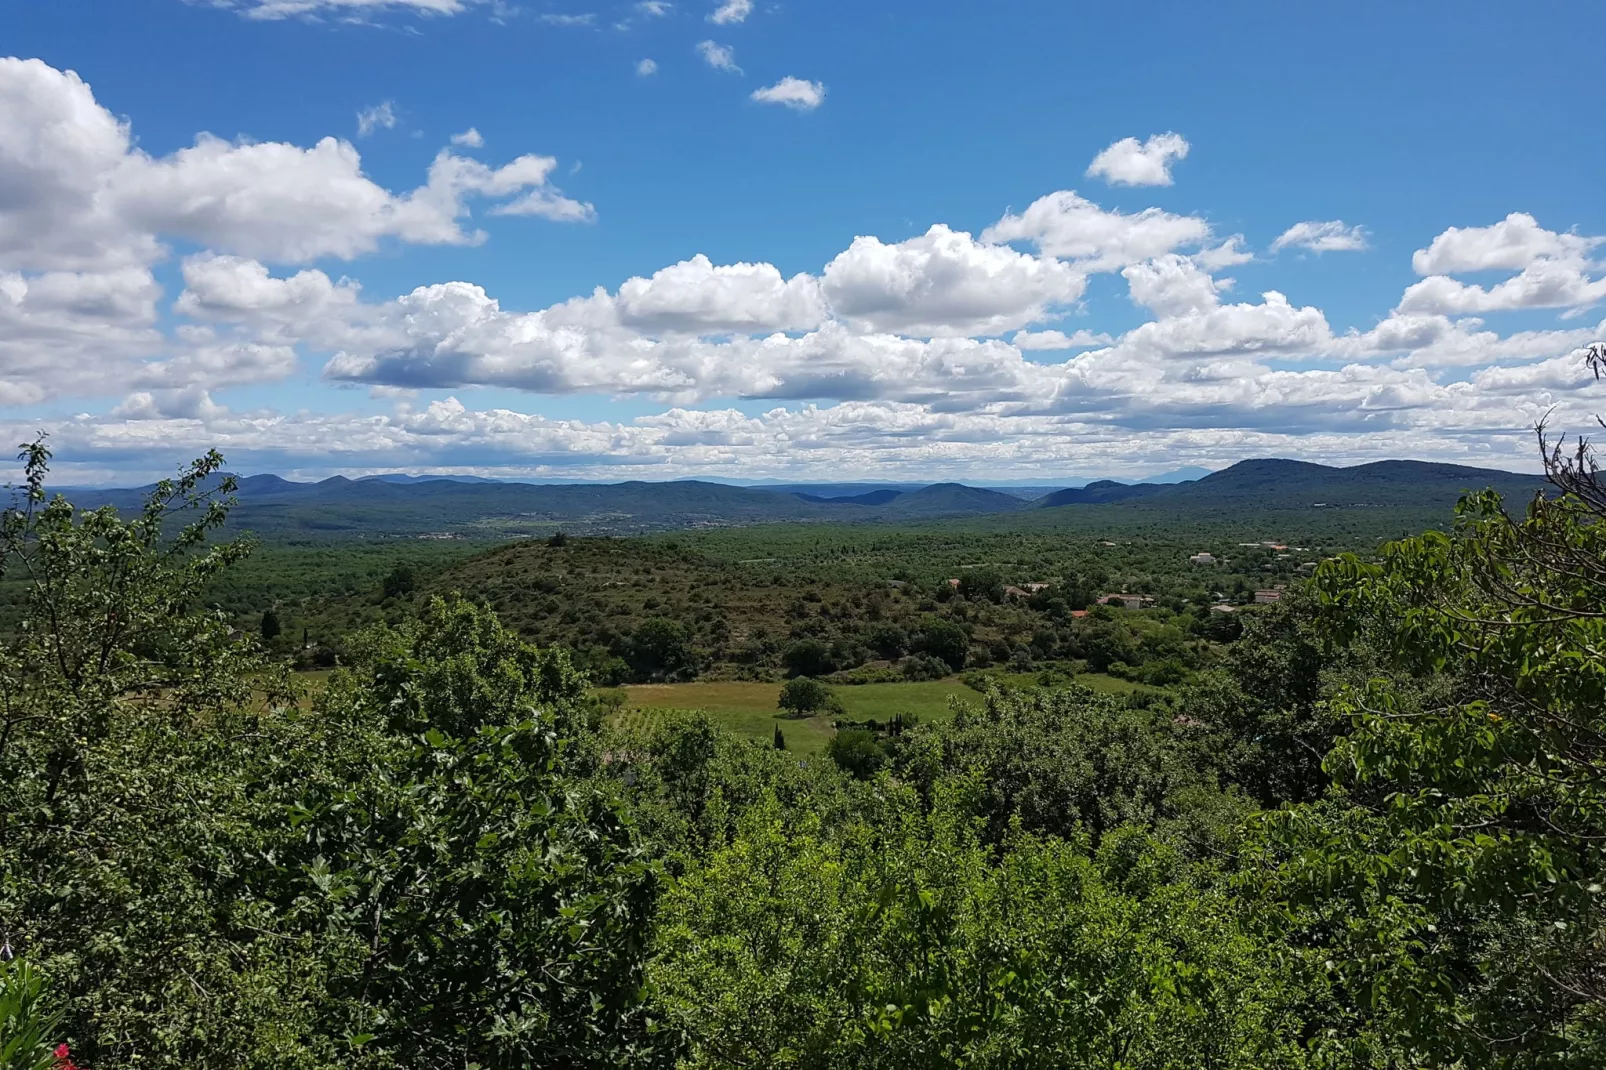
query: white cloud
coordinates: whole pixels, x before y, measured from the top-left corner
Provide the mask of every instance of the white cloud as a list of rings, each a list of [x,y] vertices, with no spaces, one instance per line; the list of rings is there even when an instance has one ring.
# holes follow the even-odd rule
[[[295,17],[316,18],[327,16],[350,21],[364,21],[373,16],[394,13],[414,14],[428,16],[456,15],[462,13],[483,0],[212,0],[213,6],[236,9],[247,18],[262,20],[277,20]]]
[[[1016,331],[1010,340],[1012,345],[1023,351],[1049,351],[1110,345],[1114,340],[1109,334],[1092,332],[1081,328],[1069,335],[1059,330],[1030,331],[1026,330]]]
[[[773,85],[754,90],[750,98],[757,102],[778,104],[798,111],[812,111],[822,104],[826,95],[826,87],[821,83],[788,76]]]
[[[1550,308],[1581,310],[1606,299],[1606,277],[1591,279],[1574,264],[1538,258],[1517,275],[1491,288],[1461,282],[1444,275],[1433,275],[1409,286],[1397,307],[1401,313],[1442,313],[1450,315]]]
[[[975,242],[970,235],[938,224],[919,237],[888,245],[873,237],[861,236],[826,266],[821,285],[835,315],[869,331],[892,331],[923,336],[944,335],[996,334],[1044,319],[1050,309],[1073,304],[1083,293],[1086,277],[1062,261],[1019,253],[1008,247]]]
[[[1541,227],[1533,216],[1526,213],[1511,213],[1502,221],[1486,227],[1449,228],[1435,238],[1428,248],[1416,251],[1412,260],[1413,269],[1420,275],[1454,274],[1491,270],[1522,271],[1541,259],[1581,263],[1592,249],[1606,242],[1606,238],[1588,237],[1550,231]]]
[[[646,17],[662,17],[667,16],[674,6],[665,0],[640,0],[634,6],[636,11]]]
[[[758,261],[722,264],[700,255],[534,311],[506,308],[482,287],[461,279],[376,298],[325,260],[353,260],[393,242],[469,244],[483,239],[469,213],[591,220],[595,209],[556,189],[557,161],[532,153],[496,167],[444,149],[417,188],[392,191],[372,181],[352,143],[331,138],[310,146],[199,136],[189,148],[153,156],[77,77],[35,61],[0,60],[0,407],[0,434],[50,427],[85,464],[113,468],[217,444],[236,462],[262,468],[470,464],[611,478],[628,472],[871,475],[1136,473],[1267,453],[1358,460],[1408,453],[1486,465],[1524,456],[1526,426],[1554,405],[1558,421],[1584,417],[1598,401],[1575,350],[1606,332],[1567,324],[1564,317],[1606,299],[1593,238],[1549,231],[1519,213],[1491,227],[1451,228],[1412,260],[1425,276],[1373,328],[1334,334],[1321,308],[1268,289],[1261,298],[1232,302],[1225,270],[1252,259],[1240,236],[1216,236],[1203,216],[1107,211],[1069,190],[1050,194],[974,236],[940,224],[904,241],[861,236],[815,273]],[[662,399],[667,411],[628,421],[590,423],[419,395],[423,390],[482,388]],[[231,390],[319,368],[330,382],[372,387],[368,412],[233,410]],[[1563,320],[1503,333],[1475,318],[1486,311],[1560,309]],[[97,415],[43,421],[31,406],[81,396],[111,398]],[[181,241],[183,286],[166,317],[157,267]],[[1085,292],[1089,272],[1120,272],[1132,303],[1123,300]],[[1354,236],[1354,227],[1310,222],[1300,237],[1308,248]],[[777,407],[757,415],[722,406],[727,398],[773,398]],[[1511,276],[1470,285],[1451,275],[1491,269]],[[1083,330],[1057,329],[1072,308]],[[473,130],[453,143],[481,147]]]
[[[656,74],[658,70],[658,66],[656,62],[650,58],[644,58],[637,63],[635,70],[638,77],[648,77]]]
[[[450,139],[451,144],[455,146],[474,149],[482,148],[484,144],[484,138],[476,128],[471,127],[460,133],[453,135]]]
[[[773,265],[741,263],[717,266],[701,253],[691,259],[658,271],[650,278],[631,278],[620,286],[616,300],[619,320],[625,326],[650,334],[677,332],[698,335],[815,329],[827,316],[816,279],[801,273],[786,281]]]
[[[1289,247],[1304,248],[1318,253],[1333,251],[1364,251],[1367,247],[1367,235],[1364,227],[1347,225],[1342,221],[1305,221],[1293,225],[1274,240],[1269,249],[1274,253]]]
[[[549,25],[564,27],[589,27],[595,25],[597,17],[595,13],[566,14],[562,13],[548,13],[538,16],[539,21]]]
[[[398,118],[395,112],[393,102],[387,101],[361,110],[357,114],[357,132],[359,137],[367,137],[379,129],[394,129],[398,122]]]
[[[365,175],[355,146],[329,137],[308,148],[280,142],[231,142],[203,133],[191,147],[157,158],[134,148],[131,131],[96,102],[88,86],[70,72],[60,72],[39,61],[0,59],[0,173],[6,176],[6,197],[0,201],[0,266],[18,270],[103,270],[154,262],[164,255],[161,237],[179,238],[222,251],[287,263],[328,256],[349,259],[375,250],[385,238],[425,244],[474,244],[485,236],[460,226],[471,198],[501,198],[492,211],[541,214],[560,219],[589,219],[592,209],[563,197],[549,182],[555,160],[527,154],[496,170],[446,151],[436,156],[425,185],[405,194],[392,194]]]
[[[734,51],[731,47],[718,44],[711,40],[703,40],[696,45],[696,51],[706,64],[714,69],[736,73],[741,73],[741,68],[735,64]]]
[[[181,265],[185,288],[175,305],[175,310],[195,320],[309,325],[333,312],[356,309],[360,287],[346,279],[336,284],[324,272],[309,268],[287,278],[274,278],[260,262],[237,257],[206,253],[190,257]]]
[[[1170,169],[1173,163],[1188,156],[1190,145],[1181,135],[1170,132],[1151,136],[1142,144],[1132,136],[1113,143],[1098,154],[1090,164],[1086,173],[1088,177],[1100,177],[1112,185],[1131,186],[1168,186],[1174,184]]]
[[[1121,271],[1129,286],[1130,298],[1137,304],[1148,308],[1164,319],[1205,312],[1219,305],[1218,293],[1226,285],[1197,266],[1190,258],[1174,254],[1167,254],[1149,261],[1128,266]]]
[[[1244,236],[1239,234],[1231,236],[1217,246],[1204,249],[1192,255],[1191,259],[1202,268],[1213,271],[1253,261],[1254,255],[1244,247]]]
[[[724,0],[709,17],[709,21],[720,25],[742,23],[751,13],[754,5],[752,0]]]
[[[1008,214],[984,231],[981,240],[991,242],[1029,241],[1047,255],[1072,259],[1086,271],[1110,271],[1181,248],[1201,244],[1211,236],[1210,226],[1201,218],[1171,214],[1153,207],[1131,215],[1104,210],[1073,191],[1058,191],[1038,199],[1021,214]]]

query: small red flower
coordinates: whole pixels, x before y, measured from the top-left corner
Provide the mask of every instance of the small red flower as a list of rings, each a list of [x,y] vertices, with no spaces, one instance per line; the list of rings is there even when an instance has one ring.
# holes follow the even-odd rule
[[[69,1045],[61,1042],[54,1050],[53,1054],[57,1062],[56,1070],[79,1070],[71,1060]]]

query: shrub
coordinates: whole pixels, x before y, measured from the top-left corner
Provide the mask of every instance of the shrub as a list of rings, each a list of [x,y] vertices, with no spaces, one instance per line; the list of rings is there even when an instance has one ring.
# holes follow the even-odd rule
[[[926,681],[944,679],[950,672],[950,666],[945,662],[928,654],[921,653],[906,659],[901,666],[901,672],[905,679],[912,681]]]
[[[835,668],[829,647],[819,639],[807,638],[793,643],[782,653],[782,661],[788,673],[793,676],[804,677],[816,677],[828,674]]]
[[[404,597],[414,592],[417,588],[417,579],[415,571],[411,565],[404,561],[395,565],[382,582],[382,594],[385,599]]]
[[[922,622],[912,644],[912,650],[940,659],[948,665],[951,671],[957,672],[965,666],[969,643],[969,639],[964,629],[954,622],[940,618],[929,618]]]
[[[836,733],[827,745],[827,755],[840,769],[859,780],[869,780],[887,761],[887,753],[875,733],[863,728],[849,728]]]

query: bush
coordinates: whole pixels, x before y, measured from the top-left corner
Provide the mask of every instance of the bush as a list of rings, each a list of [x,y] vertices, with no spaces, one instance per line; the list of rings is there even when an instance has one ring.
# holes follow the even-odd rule
[[[908,651],[909,635],[898,625],[883,623],[871,629],[866,638],[866,645],[880,657],[887,660],[896,660]]]
[[[929,618],[922,622],[912,644],[912,650],[941,660],[947,664],[952,672],[956,672],[964,668],[969,647],[969,639],[964,629],[954,622],[940,618]]]
[[[403,562],[394,566],[384,579],[382,585],[382,594],[385,599],[404,597],[413,593],[417,588],[417,579],[415,571],[410,564]]]
[[[687,631],[680,623],[663,618],[652,618],[639,625],[632,634],[626,659],[638,677],[650,680],[673,679],[691,679],[697,672],[696,660]]]
[[[950,674],[950,666],[945,662],[928,654],[921,653],[906,659],[901,666],[901,671],[904,678],[910,681],[925,681],[942,679]]]
[[[819,639],[807,638],[793,643],[782,653],[782,661],[789,675],[800,677],[816,677],[829,674],[835,667],[829,647]]]
[[[869,780],[887,761],[886,751],[874,733],[863,728],[851,728],[837,732],[829,742],[826,749],[828,756],[840,769],[859,780]]]

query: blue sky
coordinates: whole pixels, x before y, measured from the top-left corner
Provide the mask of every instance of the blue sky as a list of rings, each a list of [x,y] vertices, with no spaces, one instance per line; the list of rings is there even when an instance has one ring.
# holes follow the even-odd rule
[[[60,0],[10,7],[0,41],[0,64],[0,423],[51,431],[64,467],[86,480],[158,473],[214,443],[246,471],[458,470],[546,478],[1059,478],[1122,475],[1275,454],[1341,464],[1401,455],[1532,469],[1527,429],[1546,410],[1578,427],[1600,404],[1577,351],[1603,332],[1606,135],[1587,76],[1606,18],[1597,4],[1105,5],[1102,12],[1056,3],[502,3],[467,0]]]

